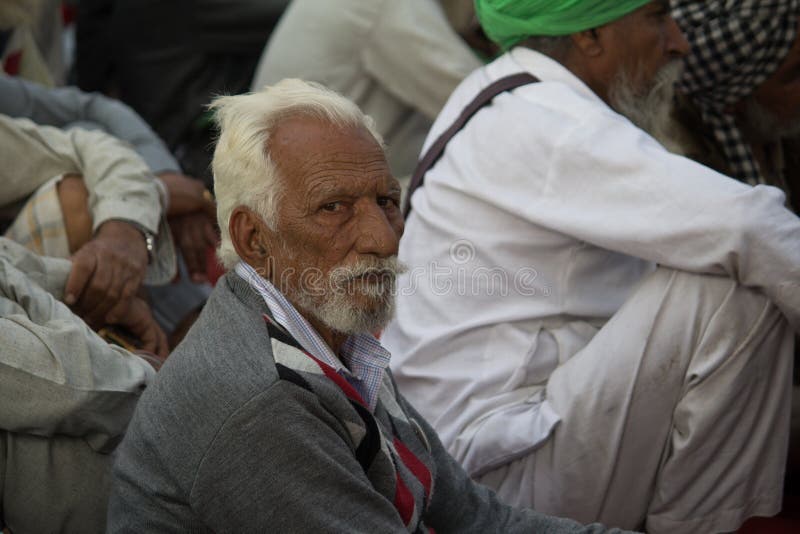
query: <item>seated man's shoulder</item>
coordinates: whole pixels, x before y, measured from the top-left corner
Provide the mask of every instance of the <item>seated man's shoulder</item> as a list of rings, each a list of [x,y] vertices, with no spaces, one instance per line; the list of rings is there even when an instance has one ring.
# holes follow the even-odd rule
[[[176,433],[181,433],[180,442],[188,440],[201,446],[212,439],[226,420],[242,406],[275,383],[278,379],[269,336],[263,314],[267,311],[266,307],[260,308],[262,302],[233,283],[230,275],[220,280],[198,319],[179,346],[175,350],[142,396],[129,432],[149,434],[147,440],[158,441],[162,438],[177,439]],[[156,433],[157,428],[173,429],[161,435]]]
[[[196,445],[197,459],[204,454],[207,447],[238,418],[248,414],[267,425],[277,410],[288,410],[306,414],[312,419],[320,417],[337,426],[330,418],[330,413],[349,415],[351,408],[335,386],[327,380],[317,364],[285,334],[270,326],[269,311],[262,298],[250,289],[239,277],[230,275],[220,280],[200,316],[184,340],[170,356],[153,383],[144,393],[130,428],[131,441],[140,437],[146,442],[163,444],[158,446],[160,456],[178,455],[191,462],[183,445],[188,441]]]
[[[238,432],[232,426],[247,414],[252,424],[268,421],[274,411],[283,409],[294,400],[282,388],[272,353],[271,340],[263,315],[268,309],[259,307],[261,302],[231,286],[229,276],[220,280],[200,316],[183,341],[170,356],[152,383],[143,394],[118,453],[116,465],[117,490],[124,500],[137,506],[152,506],[154,515],[160,507],[142,488],[156,487],[172,501],[187,506],[200,466],[216,442],[223,440],[226,432]]]
[[[209,390],[222,399],[233,402],[236,397],[248,397],[255,391],[263,390],[278,379],[268,330],[265,319],[268,309],[257,295],[236,283],[241,280],[230,275],[221,280],[210,297],[198,319],[181,343],[170,356],[158,376],[152,389],[158,391],[167,390]]]

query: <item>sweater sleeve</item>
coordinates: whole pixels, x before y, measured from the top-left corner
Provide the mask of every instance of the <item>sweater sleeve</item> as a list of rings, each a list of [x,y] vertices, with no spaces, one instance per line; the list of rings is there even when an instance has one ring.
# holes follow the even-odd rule
[[[555,534],[622,534],[620,529],[608,529],[598,524],[585,526],[571,520],[553,517],[538,513],[530,509],[516,508],[501,503],[492,490],[471,480],[463,469],[444,448],[435,431],[411,405],[401,396],[397,397],[405,411],[418,422],[426,436],[436,463],[436,473],[433,496],[425,518],[427,523],[438,532],[479,533],[489,532]]]
[[[202,459],[190,493],[190,505],[205,525],[215,532],[322,532],[375,533],[407,532],[393,504],[374,489],[355,458],[349,436],[342,423],[323,408],[314,394],[287,382],[277,382],[245,404],[227,419]]]
[[[746,286],[762,290],[784,313],[796,329],[800,325],[800,219],[785,207],[785,195],[777,188],[766,186],[751,187],[727,177],[686,158],[669,153],[643,132],[633,127],[624,118],[607,116],[603,119],[587,121],[574,129],[557,145],[545,187],[539,194],[528,195],[532,200],[524,209],[531,219],[592,244],[681,270],[727,276]]]

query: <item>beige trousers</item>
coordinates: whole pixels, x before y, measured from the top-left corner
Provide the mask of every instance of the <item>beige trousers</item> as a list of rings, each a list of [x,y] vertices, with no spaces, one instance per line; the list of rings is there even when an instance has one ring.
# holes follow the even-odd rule
[[[601,328],[591,342],[552,374],[547,385],[547,399],[562,419],[550,439],[534,452],[481,476],[478,481],[496,489],[504,501],[555,515],[653,533],[705,533],[733,531],[752,515],[772,515],[780,511],[790,413],[793,336],[782,314],[760,293],[739,286],[728,278],[690,274],[662,268],[644,280],[626,304]]]
[[[99,533],[104,532],[112,451],[121,440],[142,391],[155,375],[154,369],[142,358],[107,344],[52,294],[60,294],[71,265],[64,260],[40,257],[17,244],[0,237],[0,525],[5,523],[14,534]]]

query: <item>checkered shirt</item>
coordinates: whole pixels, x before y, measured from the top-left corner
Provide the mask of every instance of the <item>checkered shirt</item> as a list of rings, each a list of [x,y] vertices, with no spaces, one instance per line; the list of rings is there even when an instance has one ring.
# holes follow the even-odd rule
[[[735,178],[753,185],[765,182],[764,178],[750,148],[744,139],[729,108],[749,94],[778,68],[790,49],[797,33],[797,22],[800,15],[800,0],[672,0],[673,15],[690,43],[691,51],[685,60],[685,68],[677,89],[689,96],[699,108],[704,122],[710,126],[728,161]]]
[[[372,334],[351,335],[342,345],[339,358],[330,348],[311,325],[282,294],[268,281],[261,276],[249,265],[240,261],[235,268],[235,272],[251,286],[265,301],[277,323],[288,331],[308,353],[335,369],[341,375],[358,391],[371,411],[375,408],[383,379],[390,360],[390,354]]]

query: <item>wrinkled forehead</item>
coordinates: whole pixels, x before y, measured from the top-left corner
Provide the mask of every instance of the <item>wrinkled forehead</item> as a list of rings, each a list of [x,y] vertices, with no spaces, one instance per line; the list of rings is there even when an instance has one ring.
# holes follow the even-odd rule
[[[284,158],[303,158],[311,155],[318,151],[334,150],[349,147],[354,152],[363,149],[367,146],[381,150],[380,144],[372,135],[366,127],[360,124],[338,124],[326,119],[304,114],[293,114],[282,118],[273,126],[271,135],[267,143],[267,149],[272,159],[276,160]]]
[[[268,142],[269,153],[279,172],[285,186],[294,190],[307,190],[319,182],[325,182],[329,188],[337,183],[350,184],[376,183],[393,179],[391,175],[383,148],[367,129],[360,125],[337,125],[323,119],[301,115],[288,118],[276,125]]]

